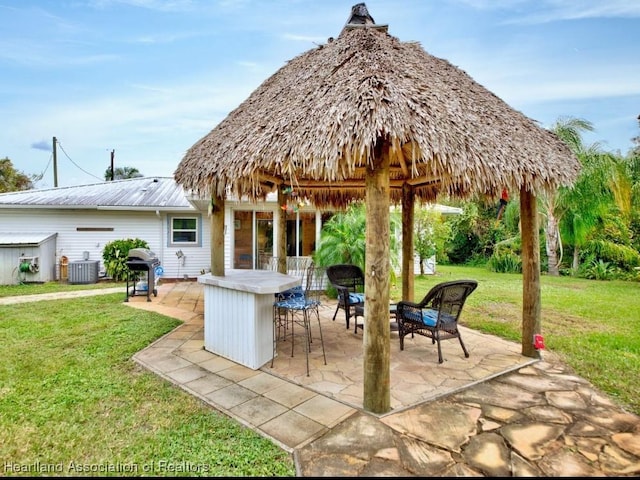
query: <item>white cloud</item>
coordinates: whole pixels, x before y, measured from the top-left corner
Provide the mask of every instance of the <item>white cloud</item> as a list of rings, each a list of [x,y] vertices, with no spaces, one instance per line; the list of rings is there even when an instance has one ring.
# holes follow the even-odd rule
[[[57,137],[72,160],[95,176],[101,177],[105,168],[105,152],[116,149],[119,164],[134,166],[146,175],[172,175],[185,151],[203,135],[207,133],[233,109],[246,99],[254,88],[252,76],[243,76],[241,80],[225,83],[214,77],[205,77],[185,83],[165,84],[136,84],[128,91],[115,94],[81,98],[73,102],[53,102],[46,106],[22,103],[11,108],[20,110],[19,114],[10,110],[5,113],[16,118],[3,132],[9,140],[4,146],[19,170],[31,173],[43,171],[46,158],[36,153],[28,159],[11,154],[11,149],[23,149],[12,139],[27,138]],[[43,140],[35,144],[39,150],[51,151],[51,141]],[[65,181],[74,178],[71,173],[65,176]],[[67,170],[73,172],[77,168],[67,165]],[[60,165],[65,165],[65,158],[60,157]]]
[[[309,36],[285,33],[280,37],[286,40],[291,40],[299,42],[318,45],[319,44],[323,44],[327,42],[327,37],[313,36]],[[313,45],[310,45],[309,48],[312,48]]]
[[[69,54],[62,54],[52,45],[21,43],[23,44],[15,44],[12,42],[0,41],[0,58],[16,64],[36,68],[44,68],[54,67],[60,69],[67,67],[74,67],[101,64],[114,62],[121,58],[119,54],[97,54],[89,55],[79,54],[75,55]]]
[[[533,24],[546,23],[567,20],[575,20],[591,18],[603,18],[626,17],[633,18],[640,17],[640,2],[633,0],[508,0],[457,0],[462,3],[478,10],[502,10],[506,12],[511,12],[519,16],[508,19],[506,23],[521,24]],[[532,13],[522,14],[526,7]]]
[[[199,32],[191,31],[189,32],[161,32],[150,34],[148,33],[134,36],[125,41],[129,43],[152,44],[167,44],[190,39],[192,38],[209,36],[212,34],[205,32]]]
[[[560,100],[565,101],[581,99],[590,99],[633,96],[640,95],[640,87],[637,83],[622,79],[618,79],[605,83],[589,79],[585,79],[581,81],[576,81],[532,82],[522,85],[514,86],[513,82],[495,86],[496,92],[511,103],[516,103],[520,105],[525,105],[531,103],[550,102]]]
[[[194,0],[89,0],[87,3],[95,8],[105,8],[121,6],[123,5],[151,10],[167,12],[186,11],[191,11],[194,5]]]

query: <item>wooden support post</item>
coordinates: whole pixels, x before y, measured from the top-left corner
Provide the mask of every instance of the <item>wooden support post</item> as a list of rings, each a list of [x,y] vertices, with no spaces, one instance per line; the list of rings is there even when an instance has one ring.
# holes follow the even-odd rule
[[[541,301],[540,278],[540,252],[536,197],[533,193],[522,187],[520,193],[520,214],[521,220],[523,288],[522,337],[522,355],[533,358],[540,358],[540,352],[534,348],[533,342],[534,334],[541,334]]]
[[[211,238],[211,274],[217,276],[225,276],[224,255],[224,243],[225,227],[224,223],[225,217],[225,199],[212,193],[211,202],[211,216],[210,220]]]
[[[389,314],[390,258],[390,202],[389,147],[387,143],[380,148],[376,147],[376,157],[366,171],[366,222],[365,307],[363,349],[364,347],[364,381],[363,404],[365,410],[375,413],[384,413],[390,410],[390,319]]]
[[[402,284],[402,300],[414,301],[414,200],[412,187],[405,183],[402,189]]]
[[[287,203],[287,196],[282,190],[282,184],[278,189],[278,198],[279,214],[278,231],[277,254],[277,271],[280,273],[287,274],[287,235],[286,210],[282,207],[285,207]]]

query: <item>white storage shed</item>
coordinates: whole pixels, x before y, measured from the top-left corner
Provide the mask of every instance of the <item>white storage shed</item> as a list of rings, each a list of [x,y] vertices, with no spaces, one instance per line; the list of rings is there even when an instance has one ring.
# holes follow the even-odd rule
[[[6,232],[0,234],[0,285],[11,285],[23,283],[42,283],[55,280],[56,250],[57,233],[29,233]]]

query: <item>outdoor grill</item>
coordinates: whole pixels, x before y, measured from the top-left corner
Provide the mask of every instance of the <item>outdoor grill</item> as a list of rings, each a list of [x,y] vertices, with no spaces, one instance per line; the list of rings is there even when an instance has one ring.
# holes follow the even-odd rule
[[[129,251],[126,264],[129,270],[127,277],[127,293],[125,301],[126,303],[130,296],[143,295],[147,295],[147,301],[151,301],[150,294],[157,296],[157,290],[155,284],[155,269],[161,264],[156,254],[150,250],[145,248],[134,248]],[[146,275],[141,275],[142,271]]]

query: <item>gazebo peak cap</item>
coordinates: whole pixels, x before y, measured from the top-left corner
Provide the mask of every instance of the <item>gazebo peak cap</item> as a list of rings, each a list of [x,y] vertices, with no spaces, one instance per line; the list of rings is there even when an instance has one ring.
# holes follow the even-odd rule
[[[356,4],[352,7],[350,15],[343,29],[343,33],[346,30],[360,28],[370,28],[382,30],[386,32],[388,31],[388,24],[376,24],[374,19],[369,13],[367,8],[364,2]]]

